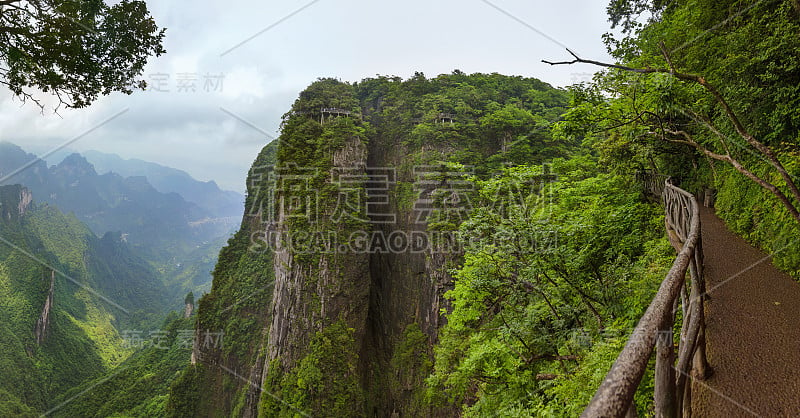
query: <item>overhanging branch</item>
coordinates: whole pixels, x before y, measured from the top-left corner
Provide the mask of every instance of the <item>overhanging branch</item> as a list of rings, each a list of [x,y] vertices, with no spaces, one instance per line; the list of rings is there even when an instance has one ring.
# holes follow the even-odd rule
[[[715,86],[708,82],[703,76],[678,72],[662,41],[659,46],[669,68],[646,68],[642,69],[592,60],[583,59],[569,49],[566,50],[574,59],[570,61],[553,62],[544,60],[542,62],[552,65],[569,65],[579,63],[585,63],[607,68],[612,68],[630,72],[646,74],[657,73],[670,74],[681,80],[697,83],[710,93],[714,99],[722,108],[726,116],[733,126],[738,135],[765,157],[766,162],[776,170],[788,188],[794,202],[774,185],[765,182],[746,169],[728,154],[724,161],[728,161],[738,170],[777,196],[790,212],[795,219],[800,223],[800,190],[773,150],[750,134],[741,122],[731,106]],[[719,138],[725,148],[727,147],[721,134],[713,125],[707,124]],[[703,153],[712,158],[711,151],[703,147]],[[696,141],[688,144],[697,148]]]
[[[660,72],[659,70],[649,69],[640,69],[614,64],[604,63],[599,61],[583,59],[581,58],[569,49],[565,49],[576,59],[570,61],[552,62],[544,60],[541,62],[553,65],[568,65],[578,63],[586,63],[608,68],[614,68],[623,70],[628,71],[640,73],[645,73]]]

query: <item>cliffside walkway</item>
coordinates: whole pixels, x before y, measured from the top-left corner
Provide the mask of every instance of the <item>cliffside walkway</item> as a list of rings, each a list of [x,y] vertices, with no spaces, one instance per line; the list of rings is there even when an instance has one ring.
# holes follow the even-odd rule
[[[584,413],[584,417],[631,417],[636,415],[632,403],[634,393],[655,350],[655,412],[658,417],[690,416],[715,417],[789,417],[800,416],[800,285],[772,265],[771,256],[755,248],[731,232],[712,210],[699,206],[692,195],[673,185],[668,177],[645,172],[640,178],[648,192],[663,199],[666,215],[665,224],[670,240],[679,252],[672,267],[656,295]],[[683,319],[679,337],[673,335],[673,324],[681,315]]]
[[[721,220],[714,215],[711,209],[701,207],[700,212],[706,283],[707,287],[706,316],[707,357],[714,374],[704,381],[693,381],[692,415],[706,417],[736,417],[740,416],[791,417],[800,416],[800,285],[790,277],[773,266],[769,255],[755,248],[729,230]]]

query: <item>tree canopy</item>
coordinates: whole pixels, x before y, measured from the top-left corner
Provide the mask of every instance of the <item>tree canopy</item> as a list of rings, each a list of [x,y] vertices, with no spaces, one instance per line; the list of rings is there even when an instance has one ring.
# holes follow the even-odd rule
[[[796,1],[784,1],[777,4],[732,0],[721,2],[703,1],[663,5],[656,1],[612,1],[609,7],[611,23],[622,25],[623,40],[607,34],[606,42],[619,63],[613,64],[583,59],[573,53],[573,61],[547,62],[554,65],[586,63],[608,68],[584,93],[566,117],[568,124],[603,142],[606,150],[638,149],[636,161],[675,175],[689,163],[696,169],[709,164],[713,178],[700,180],[718,186],[726,176],[718,173],[719,166],[728,166],[768,192],[796,221],[800,223],[800,188],[797,181],[798,128],[800,124],[798,113],[798,32],[800,9]],[[646,24],[638,23],[642,11],[653,14]]]
[[[88,106],[100,96],[116,92],[131,93],[135,89],[144,89],[147,83],[138,79],[149,56],[158,56],[165,53],[162,43],[165,30],[158,27],[147,9],[145,2],[140,0],[123,0],[110,6],[102,0],[0,0],[0,83],[5,85],[22,101],[31,100],[43,108],[38,95],[39,91],[55,95],[59,101],[58,106],[80,108]]]

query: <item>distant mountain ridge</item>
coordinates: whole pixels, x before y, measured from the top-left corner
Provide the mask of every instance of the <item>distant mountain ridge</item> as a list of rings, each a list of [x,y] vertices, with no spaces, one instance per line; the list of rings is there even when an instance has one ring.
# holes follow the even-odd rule
[[[160,246],[165,237],[177,234],[188,236],[197,235],[199,231],[193,231],[189,223],[213,216],[175,193],[166,194],[159,192],[143,177],[123,177],[115,173],[98,174],[92,165],[80,154],[71,154],[58,164],[50,167],[43,161],[15,145],[3,142],[0,146],[0,178],[27,164],[31,166],[6,179],[1,184],[21,184],[30,189],[38,201],[54,205],[64,212],[72,212],[99,236],[109,231],[119,231],[129,234],[130,242],[135,246],[141,245]]]
[[[116,154],[105,153],[97,151],[86,151],[81,153],[94,167],[101,174],[113,172],[125,177],[140,176],[146,177],[150,184],[158,191],[164,193],[178,193],[186,200],[195,204],[217,217],[240,217],[244,207],[244,196],[234,191],[221,190],[214,180],[204,182],[195,179],[185,171],[138,159],[125,159]]]
[[[98,410],[110,399],[109,408],[120,408],[118,384],[126,385],[127,404],[142,403],[133,416],[162,416],[168,387],[177,370],[188,364],[191,345],[176,335],[191,328],[194,318],[160,320],[169,308],[182,307],[187,290],[199,294],[210,287],[210,272],[232,226],[238,225],[243,209],[237,209],[238,193],[221,191],[214,182],[199,182],[177,170],[141,162],[166,176],[131,169],[123,174],[97,169],[85,156],[72,152],[51,165],[16,145],[0,141],[0,335],[0,417],[13,416],[33,417],[60,407],[56,416],[89,416],[84,412]],[[117,397],[80,396],[116,375],[108,386]],[[163,192],[152,185],[147,175],[164,180],[174,191]],[[184,186],[200,203],[183,198]],[[171,324],[170,333],[157,329],[160,322]],[[123,363],[140,365],[127,375]]]
[[[132,248],[155,267],[167,284],[176,286],[174,291],[179,293],[194,289],[210,281],[209,269],[204,271],[194,268],[189,261],[196,260],[205,267],[207,255],[215,257],[217,249],[204,247],[208,243],[225,238],[240,221],[230,213],[236,213],[240,217],[243,210],[234,210],[231,205],[221,204],[216,208],[187,201],[181,194],[174,192],[164,193],[156,189],[145,176],[124,176],[114,172],[98,173],[94,166],[82,155],[75,153],[68,155],[60,163],[48,167],[47,162],[11,143],[0,141],[0,185],[22,184],[32,192],[36,201],[55,206],[65,213],[71,212],[100,238],[108,232],[121,233]],[[215,183],[201,183],[189,178],[182,181],[187,184],[205,184],[210,196],[228,196],[229,201],[235,200],[231,194],[219,190]],[[164,172],[179,171],[162,167]]]

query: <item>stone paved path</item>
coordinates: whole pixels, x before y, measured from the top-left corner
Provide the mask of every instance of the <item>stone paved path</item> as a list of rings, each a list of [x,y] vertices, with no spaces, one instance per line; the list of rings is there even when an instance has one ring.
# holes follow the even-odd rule
[[[772,265],[770,257],[734,234],[708,208],[701,208],[702,238],[705,260],[705,274],[710,297],[706,307],[708,358],[714,373],[707,381],[693,381],[693,415],[700,417],[800,417],[800,285]]]

